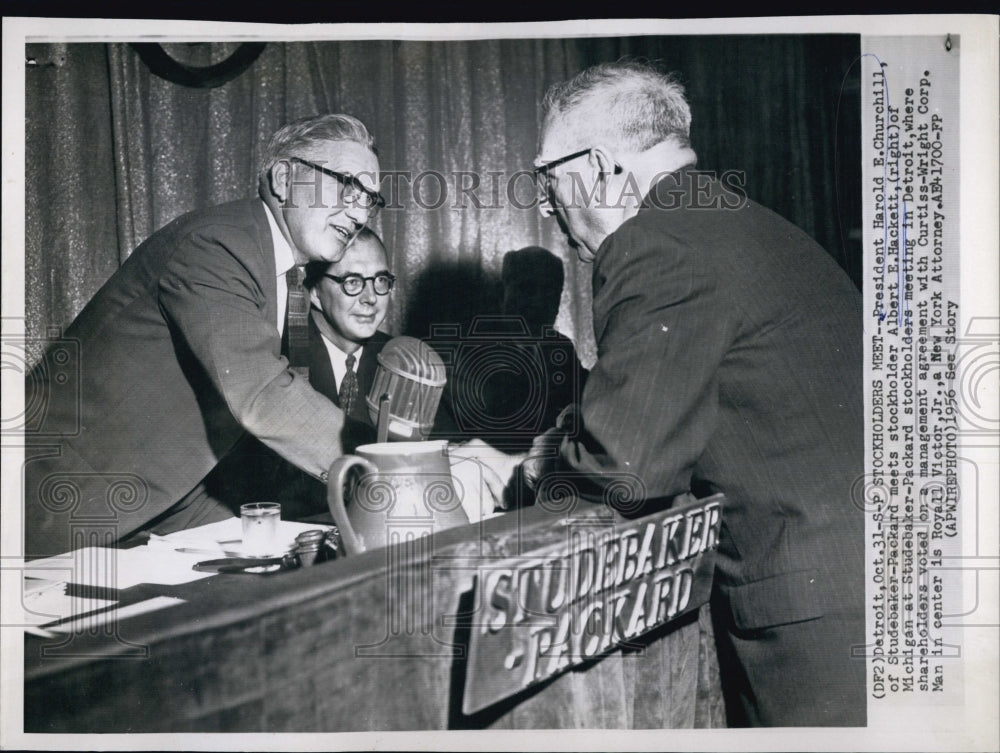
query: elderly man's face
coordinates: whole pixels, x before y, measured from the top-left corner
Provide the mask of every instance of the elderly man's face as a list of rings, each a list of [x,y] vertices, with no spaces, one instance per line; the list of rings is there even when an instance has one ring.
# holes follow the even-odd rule
[[[349,296],[343,290],[341,284],[324,275],[311,292],[313,302],[319,306],[332,331],[327,333],[338,347],[346,353],[351,353],[362,343],[373,335],[386,316],[390,295],[376,295],[372,280],[366,280],[362,292],[355,296]],[[340,277],[351,275],[370,277],[389,272],[385,250],[377,240],[369,236],[360,238],[348,248],[339,262],[332,264],[325,274]]]
[[[356,234],[369,220],[369,211],[361,202],[351,203],[344,201],[344,187],[340,180],[301,162],[289,159],[285,176],[286,194],[281,210],[298,264],[314,261],[336,262],[341,259]],[[307,153],[295,156],[341,174],[355,177],[369,190],[377,192],[380,180],[378,159],[368,148],[354,141],[335,141],[312,147]]]
[[[579,258],[585,262],[593,261],[595,253],[607,234],[599,221],[599,198],[593,194],[595,180],[599,180],[588,153],[584,153],[547,169],[548,189],[547,199],[540,208],[544,214],[556,216],[562,229],[576,246]],[[538,155],[535,161],[536,166],[558,160],[585,149],[588,144],[570,143],[562,136],[566,131],[559,122],[546,120],[540,136]]]

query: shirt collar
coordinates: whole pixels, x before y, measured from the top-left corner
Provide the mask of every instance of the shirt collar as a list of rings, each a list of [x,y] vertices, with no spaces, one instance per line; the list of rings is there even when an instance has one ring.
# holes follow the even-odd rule
[[[331,368],[333,372],[335,381],[338,389],[343,382],[347,369],[346,360],[348,356],[331,340],[321,331],[320,335],[330,360]],[[354,372],[357,373],[362,355],[364,350],[363,346],[357,349],[353,354],[355,358]],[[320,312],[313,308],[314,316]]]
[[[346,362],[348,355],[341,350],[334,342],[321,333],[321,336],[331,356],[331,361],[335,360],[338,366],[342,367],[346,371]],[[357,369],[357,365],[360,361],[364,348],[362,345],[353,354],[355,361],[355,372]]]
[[[280,229],[270,207],[263,201],[271,233],[274,250],[276,275],[280,277],[285,275],[289,270],[296,266],[294,254],[290,245],[285,238]]]

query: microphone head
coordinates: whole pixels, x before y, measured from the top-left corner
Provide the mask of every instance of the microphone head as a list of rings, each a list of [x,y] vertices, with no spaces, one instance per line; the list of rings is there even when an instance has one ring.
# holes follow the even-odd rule
[[[396,440],[425,440],[431,431],[446,380],[445,364],[435,350],[424,342],[413,337],[401,336],[388,341],[377,357],[378,365],[372,386],[366,398],[369,414],[374,424],[378,425],[380,403],[383,396],[388,394],[388,438]]]

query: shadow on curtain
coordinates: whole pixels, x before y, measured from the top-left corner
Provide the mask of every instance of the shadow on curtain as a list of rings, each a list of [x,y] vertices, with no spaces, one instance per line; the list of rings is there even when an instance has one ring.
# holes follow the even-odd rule
[[[349,112],[363,120],[377,137],[389,206],[377,222],[400,282],[385,327],[394,334],[419,331],[434,322],[424,303],[450,294],[458,312],[495,305],[476,283],[497,279],[504,252],[530,245],[546,246],[566,262],[566,283],[557,327],[574,340],[585,365],[596,358],[590,319],[590,267],[578,263],[554,224],[537,215],[529,172],[535,151],[541,97],[547,87],[593,63],[631,56],[656,60],[682,74],[693,109],[692,139],[702,169],[746,171],[747,194],[813,234],[860,285],[860,184],[858,36],[783,36],[779,35],[409,42],[395,41],[270,43],[248,71],[216,89],[184,88],[154,76],[127,44],[61,44],[61,63],[26,69],[26,328],[30,339],[44,337],[51,327],[65,327],[137,244],[176,216],[196,208],[256,194],[256,168],[269,135],[290,119],[325,111]],[[216,64],[233,53],[237,43],[164,44],[171,56],[192,67]],[[29,45],[28,54],[44,58],[54,45]],[[36,341],[28,355],[37,358],[42,348]]]

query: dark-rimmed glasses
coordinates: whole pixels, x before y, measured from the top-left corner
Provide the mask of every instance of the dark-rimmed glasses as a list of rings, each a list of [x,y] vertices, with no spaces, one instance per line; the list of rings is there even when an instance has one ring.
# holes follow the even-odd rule
[[[589,147],[584,149],[544,163],[533,168],[533,172],[535,177],[539,198],[547,203],[550,199],[551,186],[549,172],[552,168],[570,161],[586,154],[590,152],[593,147]]]
[[[375,294],[381,296],[387,295],[393,287],[396,278],[390,272],[381,272],[373,276],[366,277],[359,274],[350,274],[343,276],[339,276],[327,273],[323,275],[339,284],[346,296],[355,297],[361,294],[367,282],[371,281]]]
[[[342,188],[342,197],[345,204],[357,205],[367,210],[370,217],[374,217],[385,204],[385,199],[377,192],[372,191],[363,185],[357,177],[335,171],[313,162],[297,157],[289,157],[290,162],[302,164],[337,180]]]

